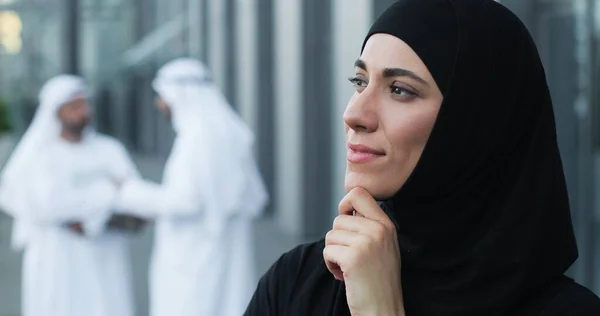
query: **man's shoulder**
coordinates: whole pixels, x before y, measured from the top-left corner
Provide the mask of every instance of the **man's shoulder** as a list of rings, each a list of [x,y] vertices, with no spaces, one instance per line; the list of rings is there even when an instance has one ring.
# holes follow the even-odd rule
[[[94,134],[93,132],[93,137],[92,139],[97,142],[100,142],[110,144],[117,144],[121,145],[122,144],[119,140],[114,137],[107,134],[99,133],[100,132],[95,132]]]
[[[114,137],[106,134],[99,133],[95,133],[93,137],[93,141],[99,146],[110,149],[117,150],[126,150],[126,148],[124,144],[120,141]]]

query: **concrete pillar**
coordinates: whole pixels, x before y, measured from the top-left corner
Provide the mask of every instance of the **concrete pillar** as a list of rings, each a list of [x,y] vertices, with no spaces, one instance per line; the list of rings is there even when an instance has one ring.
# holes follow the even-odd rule
[[[204,39],[202,38],[203,30],[204,22],[203,24],[202,3],[203,0],[188,0],[187,6],[188,14],[189,25],[188,38],[188,54],[192,57],[197,58],[201,58],[202,48],[203,50],[203,43]]]
[[[207,63],[212,72],[214,81],[221,89],[226,89],[226,67],[225,63],[226,51],[225,43],[226,27],[225,4],[225,0],[207,0],[208,2],[209,21],[208,22],[210,26],[209,30],[208,49],[208,58]]]
[[[303,0],[303,31],[302,60],[303,78],[298,82],[302,84],[302,147],[301,152],[303,156],[302,172],[303,180],[303,193],[302,198],[303,208],[301,216],[303,225],[302,236],[309,239],[320,238],[331,228],[329,212],[332,198],[331,189],[332,174],[331,169],[332,146],[330,129],[333,110],[332,102],[333,98],[332,85],[332,48],[337,45],[336,40],[332,35],[332,0]]]
[[[236,26],[235,35],[236,46],[239,48],[233,51],[235,59],[236,70],[229,73],[233,81],[233,86],[237,88],[235,95],[235,99],[231,100],[236,106],[240,114],[252,129],[256,132],[258,123],[257,120],[257,113],[258,109],[257,104],[258,97],[257,96],[259,80],[259,76],[256,33],[257,27],[258,5],[257,0],[236,0],[234,18],[237,22],[232,26]]]
[[[275,150],[275,144],[277,137],[275,131],[275,96],[277,85],[274,77],[275,71],[274,69],[276,62],[274,58],[275,54],[274,40],[274,8],[276,0],[255,0],[257,7],[255,40],[257,47],[257,65],[255,71],[257,71],[256,111],[256,128],[258,156],[258,160],[262,176],[271,195],[270,203],[266,210],[267,214],[272,215],[279,198],[275,193],[276,181],[276,168],[275,164],[277,157]]]
[[[62,63],[62,72],[70,74],[79,74],[79,31],[79,0],[63,0],[62,2],[64,6],[63,14],[62,37],[63,46]]]
[[[275,118],[276,150],[277,186],[274,190],[278,196],[276,207],[279,223],[283,230],[293,235],[299,235],[303,227],[301,220],[303,191],[302,186],[302,176],[303,156],[301,151],[302,147],[302,78],[302,0],[274,1],[275,29],[275,84],[277,85],[275,99]]]

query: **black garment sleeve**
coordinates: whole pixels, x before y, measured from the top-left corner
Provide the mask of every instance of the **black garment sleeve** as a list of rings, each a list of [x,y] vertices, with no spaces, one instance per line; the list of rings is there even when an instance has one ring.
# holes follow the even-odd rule
[[[600,302],[596,297],[596,300],[589,300],[576,307],[570,312],[566,314],[563,315],[568,316],[595,316],[600,315]]]
[[[600,315],[600,299],[594,295],[590,293],[581,293],[582,297],[577,298],[572,301],[571,304],[566,304],[561,313],[556,314],[556,316],[596,316]]]
[[[544,310],[541,316],[596,316],[600,315],[600,298],[588,289],[576,283],[572,283],[567,289],[558,295],[552,301]]]
[[[262,277],[248,306],[244,316],[273,316],[284,315],[285,310],[298,277],[298,271],[301,263],[300,256],[305,245],[297,247],[281,256],[269,269]]]
[[[279,297],[277,289],[278,287],[277,281],[280,268],[279,265],[282,258],[281,258],[270,267],[270,268],[262,277],[259,282],[251,300],[244,314],[246,316],[260,316],[258,315],[272,316],[277,315],[276,308]]]

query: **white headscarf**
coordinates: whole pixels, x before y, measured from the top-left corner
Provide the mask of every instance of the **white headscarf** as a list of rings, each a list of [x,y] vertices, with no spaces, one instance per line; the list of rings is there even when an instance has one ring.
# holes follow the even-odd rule
[[[206,204],[217,212],[242,212],[256,216],[261,213],[268,199],[267,193],[253,157],[252,149],[254,141],[253,133],[232,108],[217,87],[211,80],[209,70],[199,61],[189,58],[182,58],[171,61],[161,68],[152,84],[155,90],[171,109],[173,127],[178,134],[193,133],[199,151],[195,158],[199,163],[209,166],[209,177],[202,180],[208,185],[203,189],[210,201]]]
[[[21,190],[24,183],[30,179],[29,175],[31,163],[40,156],[39,149],[50,143],[60,139],[61,123],[58,117],[58,110],[65,104],[79,97],[86,97],[86,85],[81,77],[70,75],[59,75],[46,82],[39,93],[39,104],[32,122],[16,147],[0,175],[0,208],[15,217],[16,221],[13,231],[13,246],[17,248],[22,247],[28,233],[27,223],[20,221],[18,217],[19,212],[18,207],[20,200],[27,199],[26,193]]]

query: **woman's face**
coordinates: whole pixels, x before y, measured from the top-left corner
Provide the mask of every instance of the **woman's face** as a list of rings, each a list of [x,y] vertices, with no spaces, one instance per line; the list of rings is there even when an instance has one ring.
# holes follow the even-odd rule
[[[345,181],[345,187],[348,192],[355,187],[361,187],[367,190],[377,199],[389,198],[401,188],[417,164],[430,134],[443,99],[442,94],[427,68],[415,52],[402,40],[387,34],[375,34],[368,39],[360,59],[355,63],[355,76],[350,80],[356,89],[346,108],[344,115],[347,149],[347,165]]]

